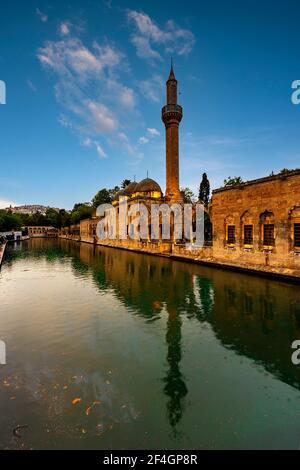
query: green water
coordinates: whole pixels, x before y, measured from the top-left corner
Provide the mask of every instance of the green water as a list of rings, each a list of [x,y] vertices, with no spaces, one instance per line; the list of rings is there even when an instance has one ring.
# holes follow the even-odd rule
[[[59,240],[39,239],[8,247],[0,274],[0,337],[7,345],[7,366],[0,366],[0,448],[164,449],[300,448],[300,367],[291,363],[291,343],[300,337],[300,289],[295,285],[124,251]],[[14,437],[12,431],[16,425],[28,425],[20,431],[22,437]]]

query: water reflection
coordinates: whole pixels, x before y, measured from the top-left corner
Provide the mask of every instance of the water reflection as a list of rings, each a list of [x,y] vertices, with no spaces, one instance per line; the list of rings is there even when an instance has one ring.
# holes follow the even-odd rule
[[[154,321],[164,306],[168,314],[166,341],[168,348],[168,360],[171,369],[178,370],[181,357],[181,314],[191,318],[196,318],[201,322],[208,321],[224,345],[259,362],[268,370],[285,382],[300,388],[300,371],[291,364],[290,355],[290,345],[293,340],[300,338],[300,287],[281,282],[181,263],[176,263],[166,259],[143,256],[128,252],[95,247],[83,244],[79,247],[69,246],[70,251],[78,249],[81,261],[92,268],[95,281],[101,290],[109,285],[115,290],[119,299],[138,314]],[[173,362],[174,358],[179,358],[175,367]],[[185,384],[182,390],[187,390]],[[187,393],[181,392],[182,397]]]
[[[12,250],[8,253],[7,266],[11,265],[19,258],[44,259],[49,263],[64,263],[67,259],[71,264],[74,276],[80,278],[91,278],[101,293],[111,292],[132,314],[142,319],[147,324],[165,321],[165,372],[160,378],[160,385],[166,399],[166,413],[169,424],[175,434],[184,416],[190,391],[188,381],[182,364],[185,352],[182,344],[189,339],[184,337],[184,322],[191,320],[209,326],[222,346],[252,360],[281,381],[300,391],[300,370],[291,363],[291,342],[300,338],[300,293],[298,287],[279,282],[173,261],[169,259],[137,254],[121,250],[97,247],[86,244],[78,244],[64,240],[46,242],[37,238],[24,245],[22,250]],[[106,383],[101,374],[90,376],[94,396],[100,397],[100,389],[105,391]],[[101,336],[96,317],[90,335],[89,345],[97,350]],[[79,382],[79,386],[86,387],[86,383]],[[129,412],[133,414],[137,412],[133,409]]]

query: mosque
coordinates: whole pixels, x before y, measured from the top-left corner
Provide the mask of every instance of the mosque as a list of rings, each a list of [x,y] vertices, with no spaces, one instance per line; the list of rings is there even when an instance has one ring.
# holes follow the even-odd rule
[[[167,256],[173,258],[187,260],[219,267],[288,278],[295,281],[300,281],[300,169],[297,169],[231,186],[222,187],[213,191],[211,199],[205,210],[211,229],[211,235],[202,248],[192,250],[183,243],[174,238],[174,219],[169,240],[163,240],[160,235],[157,239],[150,238],[150,225],[148,232],[138,240],[128,237],[124,239],[97,239],[96,230],[99,219],[95,214],[92,218],[81,221],[80,225],[66,227],[61,230],[60,237],[90,243]],[[183,114],[182,108],[177,102],[177,82],[172,65],[166,85],[167,104],[162,108],[162,118],[166,132],[166,190],[164,195],[159,183],[148,177],[139,182],[133,182],[116,194],[113,202],[118,214],[125,201],[129,209],[132,204],[143,203],[149,211],[152,203],[173,205],[184,203],[184,195],[180,192],[179,175],[179,127]],[[127,220],[126,234],[130,235],[130,216]]]

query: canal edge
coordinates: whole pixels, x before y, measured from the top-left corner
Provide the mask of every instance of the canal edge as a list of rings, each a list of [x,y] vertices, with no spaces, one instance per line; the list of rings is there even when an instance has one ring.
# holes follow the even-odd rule
[[[285,274],[278,272],[270,271],[223,263],[211,261],[203,259],[193,258],[175,254],[154,252],[143,250],[143,251],[118,245],[110,245],[103,243],[98,243],[93,246],[99,246],[109,248],[113,248],[131,252],[153,256],[166,258],[174,261],[183,262],[215,268],[221,270],[235,272],[247,275],[253,278],[253,276],[276,280],[298,285],[300,284],[300,277],[290,274]],[[76,242],[81,243],[91,244],[93,243],[81,240],[76,240]],[[58,238],[62,239],[64,238],[60,237]]]
[[[0,246],[0,267],[1,269],[3,259],[4,257],[5,250],[6,248],[7,242],[4,243],[4,244]]]

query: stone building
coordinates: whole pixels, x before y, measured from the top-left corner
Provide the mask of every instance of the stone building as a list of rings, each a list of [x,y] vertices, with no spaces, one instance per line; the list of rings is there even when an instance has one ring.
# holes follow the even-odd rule
[[[31,238],[41,237],[44,238],[53,238],[58,236],[59,231],[57,228],[50,226],[29,226],[27,227],[28,235]]]
[[[73,224],[68,227],[63,227],[60,231],[60,237],[63,238],[67,239],[71,239],[75,241],[81,241],[80,232],[80,224]],[[89,242],[92,242],[92,240],[89,240]],[[88,222],[89,218],[88,220],[85,222]]]
[[[254,180],[235,187],[221,188],[214,191],[210,207],[210,213],[213,226],[213,257],[224,262],[235,263],[242,266],[252,266],[276,268],[280,272],[289,272],[289,270],[300,270],[300,169],[290,172]]]

